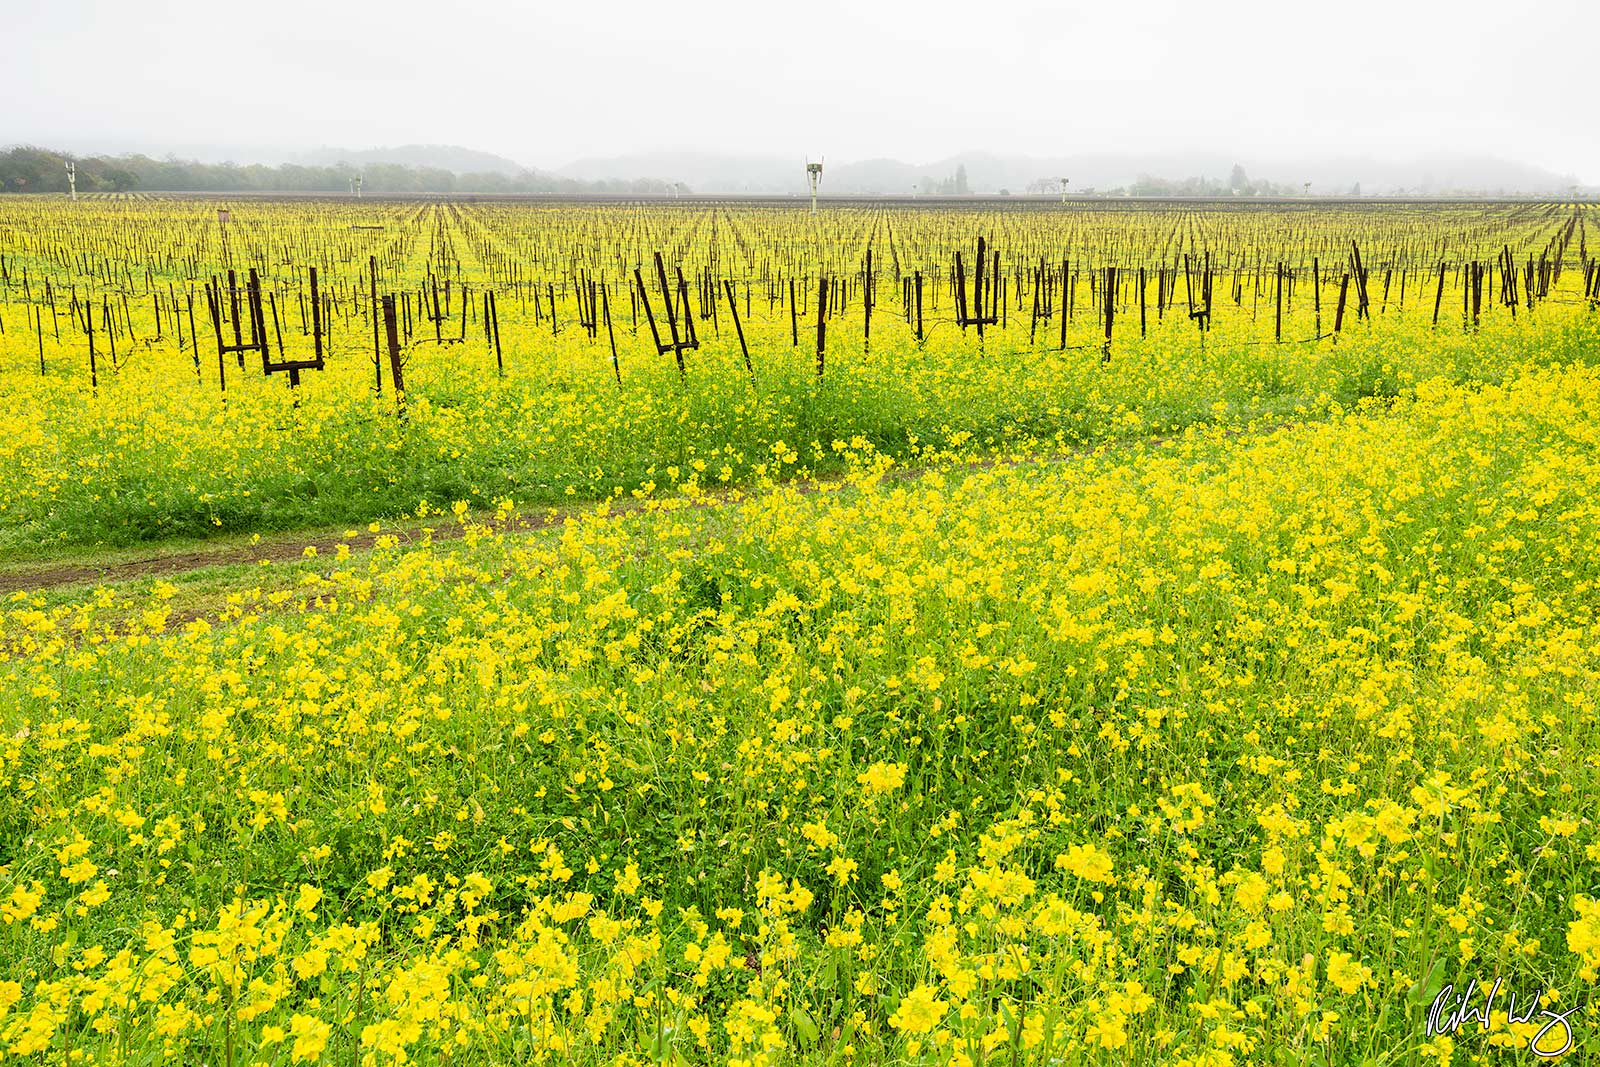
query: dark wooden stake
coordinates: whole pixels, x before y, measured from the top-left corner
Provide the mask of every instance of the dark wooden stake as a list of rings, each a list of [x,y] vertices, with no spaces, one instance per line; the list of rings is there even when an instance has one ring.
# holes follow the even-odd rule
[[[393,295],[385,295],[382,299],[384,326],[388,344],[388,354],[395,397],[397,416],[403,419],[405,415],[405,401],[403,379],[403,366],[397,328],[394,300]]]

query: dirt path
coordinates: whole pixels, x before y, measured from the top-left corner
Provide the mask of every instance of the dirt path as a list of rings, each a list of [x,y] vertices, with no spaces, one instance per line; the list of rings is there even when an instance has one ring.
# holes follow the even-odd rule
[[[102,564],[79,563],[22,568],[0,573],[0,598],[17,592],[30,592],[76,585],[99,585],[185,573],[213,567],[298,561],[306,556],[307,548],[315,548],[317,556],[334,552],[343,544],[353,553],[374,550],[380,538],[395,537],[401,544],[418,543],[429,530],[434,543],[455,540],[463,536],[463,527],[445,514],[436,526],[420,522],[387,528],[373,534],[364,528],[352,537],[330,535],[281,535],[249,545],[229,545],[157,554]],[[517,514],[502,527],[509,531],[530,532],[560,524],[577,511],[565,511],[552,516],[549,512]],[[628,510],[633,501],[618,502],[613,510]],[[500,529],[502,524],[487,523],[484,515],[473,518]]]
[[[323,532],[273,535],[254,544],[205,546],[104,563],[43,564],[0,572],[0,598],[19,592],[34,592],[72,586],[103,585],[186,573],[220,566],[299,561],[313,547],[319,557],[344,545],[352,554],[373,550],[380,538],[396,537],[402,545],[419,543],[430,532],[433,543],[446,542],[462,538],[465,529],[449,515],[441,514],[435,525],[418,521],[382,529],[375,533],[363,528],[350,537]],[[599,506],[596,500],[581,506],[514,513],[506,522],[495,522],[491,513],[473,513],[473,521],[507,533],[529,533],[556,527]],[[1022,458],[990,457],[953,465],[956,469],[979,470],[997,466],[1059,462],[1088,454],[1100,448],[1158,447],[1173,439],[1168,435],[1103,442],[1098,445]],[[805,494],[841,479],[842,474],[782,483]],[[1266,433],[1312,419],[1225,430],[1227,437]],[[625,496],[611,501],[611,514],[640,510],[646,502]],[[913,478],[934,467],[918,465],[893,467],[887,476],[898,479]],[[724,503],[738,490],[707,492],[695,502],[702,506]]]
[[[281,561],[303,554],[305,544],[317,544],[314,540],[299,544],[298,550],[286,542],[264,542],[254,546],[205,549],[129,560],[103,565],[51,565],[0,573],[0,596],[73,585],[107,584],[154,576],[177,574],[219,565],[253,563],[263,559]]]

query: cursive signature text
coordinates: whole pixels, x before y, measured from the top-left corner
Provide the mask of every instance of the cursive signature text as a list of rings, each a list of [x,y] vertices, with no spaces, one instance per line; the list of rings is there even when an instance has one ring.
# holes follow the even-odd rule
[[[1535,993],[1531,999],[1520,1001],[1515,991],[1503,990],[1503,980],[1497,976],[1480,1005],[1476,1001],[1482,990],[1473,978],[1458,995],[1453,984],[1444,985],[1428,1010],[1426,1030],[1429,1037],[1442,1034],[1455,1035],[1466,1025],[1476,1021],[1484,1031],[1490,1030],[1496,1009],[1496,1002],[1502,998],[1505,1022],[1509,1025],[1533,1024],[1543,1020],[1541,1027],[1529,1041],[1529,1050],[1539,1057],[1551,1058],[1563,1055],[1574,1046],[1574,1036],[1569,1017],[1579,1009],[1576,1005],[1560,1013],[1541,1006],[1543,992]],[[1558,1035],[1564,1040],[1559,1048],[1551,1048],[1550,1043]]]

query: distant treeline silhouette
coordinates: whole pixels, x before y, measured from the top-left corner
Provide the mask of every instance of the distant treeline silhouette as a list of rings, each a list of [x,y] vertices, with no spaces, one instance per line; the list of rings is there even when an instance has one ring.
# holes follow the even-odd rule
[[[349,193],[352,179],[361,177],[363,193],[607,193],[658,195],[685,191],[681,185],[656,179],[582,181],[530,170],[514,176],[494,173],[457,174],[445,169],[371,163],[357,168],[342,163],[329,166],[210,164],[172,158],[157,160],[141,155],[105,156],[77,156],[33,146],[14,146],[0,153],[0,193],[64,193],[69,190],[65,162],[75,162],[78,192],[308,192]]]

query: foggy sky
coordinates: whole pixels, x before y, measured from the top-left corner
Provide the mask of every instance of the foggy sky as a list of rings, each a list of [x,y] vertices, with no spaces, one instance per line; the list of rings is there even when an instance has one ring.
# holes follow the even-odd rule
[[[0,143],[25,142],[77,151],[190,152],[205,145],[294,152],[325,145],[357,148],[408,143],[460,144],[550,169],[579,158],[666,149],[923,162],[968,149],[1037,155],[1208,150],[1260,162],[1310,154],[1410,158],[1433,152],[1489,154],[1600,182],[1600,96],[1592,75],[1600,10],[1593,0],[1535,0],[1518,6],[1467,0],[1449,6],[1388,0],[1340,0],[1312,7],[1288,1],[1093,3],[817,0],[776,5],[724,0],[510,4],[272,0],[251,4],[8,0],[7,38],[0,48]]]

